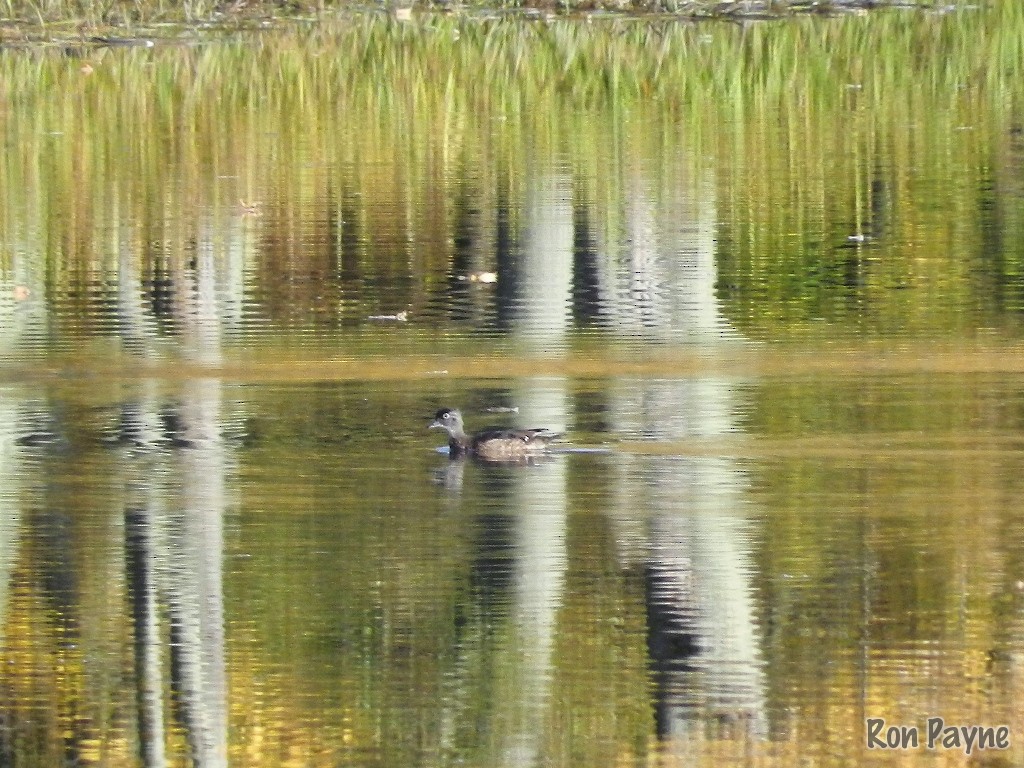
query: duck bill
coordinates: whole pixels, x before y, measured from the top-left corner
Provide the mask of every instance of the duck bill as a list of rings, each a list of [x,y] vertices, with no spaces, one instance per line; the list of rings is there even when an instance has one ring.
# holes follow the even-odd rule
[[[437,420],[435,420],[428,425],[428,429],[440,428],[444,429],[446,426]]]

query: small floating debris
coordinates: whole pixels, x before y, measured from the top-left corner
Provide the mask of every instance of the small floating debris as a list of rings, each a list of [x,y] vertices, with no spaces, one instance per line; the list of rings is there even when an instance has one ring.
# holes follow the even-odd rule
[[[459,281],[463,281],[485,283],[496,283],[498,278],[497,273],[488,271],[481,271],[458,276]]]
[[[848,242],[853,242],[860,243],[867,242],[869,238],[868,236],[862,233],[856,233],[848,236],[847,239]]]
[[[375,321],[393,321],[404,322],[408,321],[408,311],[403,311],[393,314],[389,314],[371,315],[367,317],[368,320]]]
[[[397,21],[404,22],[410,21],[412,18],[412,6],[406,7],[396,7],[394,10],[394,16]]]
[[[15,301],[26,301],[31,295],[31,291],[27,286],[19,284],[14,286],[12,293]]]
[[[155,44],[153,40],[146,38],[126,38],[102,36],[93,36],[88,40],[97,45],[113,47],[144,47],[149,48],[154,47]]]
[[[511,407],[507,406],[494,406],[485,408],[485,412],[492,413],[519,413],[519,406],[513,406]]]
[[[243,217],[248,216],[262,216],[261,204],[257,202],[247,202],[240,198],[238,202]]]
[[[46,430],[27,433],[16,437],[14,441],[16,445],[23,447],[40,447],[59,446],[65,443],[63,436],[55,432]]]

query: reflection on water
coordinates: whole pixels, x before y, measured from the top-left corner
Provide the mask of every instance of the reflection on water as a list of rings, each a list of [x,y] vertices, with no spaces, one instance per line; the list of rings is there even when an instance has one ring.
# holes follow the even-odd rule
[[[1022,678],[1021,366],[1014,303],[987,289],[1018,265],[1019,219],[994,216],[978,239],[970,216],[988,182],[953,183],[991,153],[1016,157],[1004,107],[1020,96],[1011,61],[978,119],[977,144],[960,141],[955,113],[914,141],[914,162],[903,157],[908,93],[928,101],[921,113],[942,115],[949,93],[915,90],[986,60],[985,35],[905,82],[897,72],[841,71],[867,39],[858,19],[820,20],[764,31],[659,27],[664,73],[634,82],[614,62],[650,61],[653,27],[442,20],[402,28],[373,18],[311,34],[288,29],[197,46],[107,52],[95,78],[44,51],[34,61],[0,50],[0,64],[22,95],[9,108],[8,143],[26,141],[51,163],[32,174],[8,155],[1,167],[0,383],[0,763],[133,765],[582,765],[750,762],[847,764],[865,760],[864,718],[921,726],[927,717],[1012,728],[1007,763],[1021,762],[1024,733],[1014,715]],[[563,449],[529,465],[493,466],[446,458],[426,423],[440,405],[460,406],[473,426],[492,420],[565,432]],[[706,54],[715,62],[788,60],[827,32],[840,80],[791,87],[741,69],[719,81],[699,67]],[[831,159],[820,144],[779,134],[797,113],[823,143],[846,140]],[[891,108],[865,122],[852,77]],[[933,206],[955,222],[946,246],[931,249]],[[603,74],[561,81],[581,49]],[[460,87],[446,92],[428,72],[449,59]],[[525,50],[530,66],[502,80],[501,65]],[[51,76],[81,101],[45,100]],[[904,176],[955,192],[907,194]],[[380,51],[364,69],[337,50]],[[1007,183],[1000,211],[1020,202],[1019,189]],[[916,34],[884,15],[887,35]],[[952,765],[972,759],[956,750],[940,753]]]
[[[744,504],[746,474],[734,460],[719,457],[647,456],[622,456],[615,466],[617,500],[613,517],[622,549],[620,557],[646,573],[648,640],[652,669],[657,689],[656,708],[659,736],[683,738],[695,727],[702,730],[708,723],[741,724],[728,733],[765,735],[766,719],[751,558],[751,529]],[[620,430],[652,440],[680,442],[729,432],[737,410],[729,383],[708,379],[704,381],[624,381],[610,393],[612,421]]]

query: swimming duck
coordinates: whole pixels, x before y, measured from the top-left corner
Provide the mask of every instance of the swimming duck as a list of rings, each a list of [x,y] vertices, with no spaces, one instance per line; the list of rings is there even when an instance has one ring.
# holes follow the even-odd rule
[[[443,408],[438,410],[429,428],[440,428],[445,430],[449,437],[449,456],[454,459],[469,455],[489,462],[514,462],[527,460],[543,454],[546,450],[549,443],[560,435],[547,429],[488,429],[472,436],[466,434],[461,414],[457,409]]]

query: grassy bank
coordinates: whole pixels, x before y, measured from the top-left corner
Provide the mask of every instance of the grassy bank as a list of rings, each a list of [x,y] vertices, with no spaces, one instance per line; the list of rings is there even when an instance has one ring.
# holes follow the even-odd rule
[[[163,23],[217,22],[230,24],[331,14],[342,12],[386,9],[403,17],[412,10],[482,13],[497,11],[506,12],[569,14],[595,12],[610,12],[632,14],[670,14],[684,18],[738,20],[777,19],[799,14],[855,13],[877,8],[894,7],[934,9],[937,14],[947,12],[964,1],[939,2],[935,0],[466,0],[380,0],[368,2],[353,0],[3,0],[0,4],[0,44],[14,42],[38,32],[39,28],[69,25],[81,32]]]

